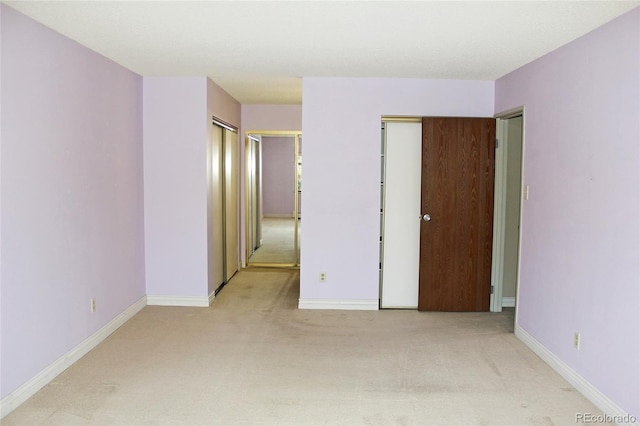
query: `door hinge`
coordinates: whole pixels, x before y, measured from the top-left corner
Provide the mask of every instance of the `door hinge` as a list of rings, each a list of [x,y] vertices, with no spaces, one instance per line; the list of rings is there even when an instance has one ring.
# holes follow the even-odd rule
[[[499,140],[497,137],[495,140],[495,148],[498,149],[499,147]]]
[[[491,289],[491,294],[494,294],[494,287],[492,284]]]

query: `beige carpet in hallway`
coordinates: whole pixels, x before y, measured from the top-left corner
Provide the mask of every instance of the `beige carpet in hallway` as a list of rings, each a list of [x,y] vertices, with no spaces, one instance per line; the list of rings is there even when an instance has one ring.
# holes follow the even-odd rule
[[[575,425],[575,413],[600,413],[597,409],[512,335],[513,313],[421,313],[414,311],[329,311],[297,310],[298,270],[254,270],[241,270],[221,292],[210,308],[147,307],[110,337],[2,421],[3,426],[28,425],[382,425]]]
[[[295,219],[291,218],[262,218],[262,245],[250,256],[249,263],[262,264],[296,264],[295,239]],[[298,224],[298,239],[300,242],[301,228],[301,222],[299,219]]]

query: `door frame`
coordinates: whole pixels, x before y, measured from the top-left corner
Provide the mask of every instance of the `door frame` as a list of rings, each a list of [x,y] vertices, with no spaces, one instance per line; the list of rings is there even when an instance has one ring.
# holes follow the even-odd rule
[[[299,197],[299,193],[297,189],[299,179],[298,164],[300,154],[299,149],[302,132],[293,130],[245,130],[245,231],[245,245],[246,267],[270,267],[299,268],[300,264],[299,241],[299,233],[298,220],[300,220]],[[292,263],[262,263],[250,262],[249,258],[252,254],[252,250],[250,242],[249,230],[251,217],[250,210],[251,202],[250,198],[251,170],[247,165],[250,160],[249,156],[250,152],[249,146],[252,140],[257,141],[262,146],[261,136],[280,137],[293,137],[295,154],[292,166],[295,170],[294,207],[293,217],[299,219],[294,221],[294,243],[295,261]],[[262,194],[262,181],[258,180],[257,184],[258,186],[257,190],[258,194]],[[262,170],[262,155],[260,155],[260,167]],[[259,217],[255,220],[261,220]]]
[[[501,312],[503,307],[502,303],[504,262],[504,242],[506,199],[506,181],[507,161],[506,150],[497,148],[495,162],[494,208],[491,286],[493,293],[490,299],[490,312]],[[526,129],[525,106],[524,105],[496,114],[496,138],[503,142],[507,134],[507,120],[520,115],[523,117],[522,132],[522,145],[520,187],[523,188],[525,140]],[[518,238],[518,245],[516,289],[516,306],[515,321],[517,317],[520,294],[519,288],[520,282],[520,273],[522,234],[522,218],[524,197],[520,197],[520,210]],[[396,116],[389,115],[381,117],[381,121],[415,121],[420,120],[422,116]],[[384,258],[380,256],[381,267],[384,268]],[[379,299],[381,296],[381,287],[379,291]]]
[[[490,312],[502,312],[503,307],[504,261],[506,214],[506,185],[508,158],[505,147],[508,134],[508,120],[518,116],[522,116],[522,152],[519,160],[521,164],[520,173],[520,186],[522,195],[524,168],[525,136],[526,121],[525,114],[525,106],[524,105],[500,113],[495,115],[496,121],[496,137],[498,146],[496,150],[495,169],[494,208],[493,241],[492,264],[491,284],[492,292],[490,303]],[[516,322],[520,293],[519,289],[520,277],[522,222],[523,203],[524,197],[520,196],[520,201],[517,258],[515,318]]]

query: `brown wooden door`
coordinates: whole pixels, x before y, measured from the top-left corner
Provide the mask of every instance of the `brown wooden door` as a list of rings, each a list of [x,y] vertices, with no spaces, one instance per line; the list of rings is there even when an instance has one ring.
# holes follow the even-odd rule
[[[421,221],[420,235],[419,310],[440,311],[488,311],[490,304],[491,266],[495,161],[495,118],[423,118],[421,211],[432,218],[428,221]]]

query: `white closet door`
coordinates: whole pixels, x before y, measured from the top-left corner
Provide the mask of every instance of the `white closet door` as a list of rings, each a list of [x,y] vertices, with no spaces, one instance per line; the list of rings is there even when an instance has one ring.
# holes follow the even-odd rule
[[[381,308],[418,308],[418,289],[420,238],[421,157],[422,123],[411,123],[393,122],[386,125],[386,148],[385,159],[386,163],[384,180],[385,188],[384,213],[382,283]]]

